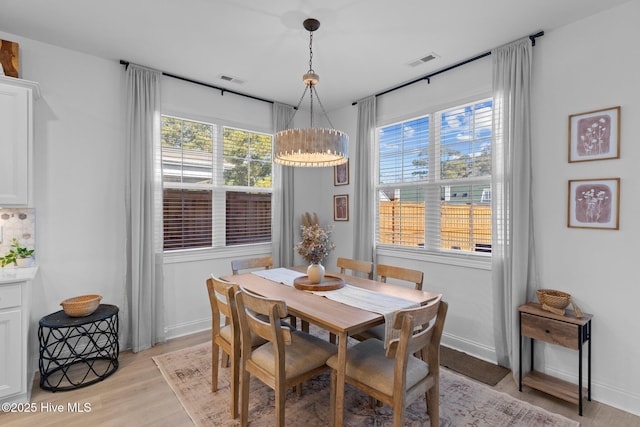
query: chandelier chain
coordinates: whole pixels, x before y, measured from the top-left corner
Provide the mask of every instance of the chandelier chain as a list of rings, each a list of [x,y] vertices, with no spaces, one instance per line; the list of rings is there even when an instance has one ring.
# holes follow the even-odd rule
[[[312,49],[313,35],[313,31],[310,31],[309,46],[310,55],[309,56],[309,73],[314,73],[313,67],[312,65],[313,53]]]

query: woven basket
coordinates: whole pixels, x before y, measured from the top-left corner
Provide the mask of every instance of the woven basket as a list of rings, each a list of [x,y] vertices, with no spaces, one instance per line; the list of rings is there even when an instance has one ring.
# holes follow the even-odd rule
[[[564,315],[566,307],[571,304],[574,310],[576,317],[582,317],[582,313],[577,306],[572,300],[570,294],[561,291],[548,289],[536,290],[538,299],[542,305],[543,309],[559,315]]]
[[[102,298],[100,295],[83,295],[64,300],[59,304],[62,306],[64,311],[67,316],[74,317],[82,317],[87,316],[96,311]]]

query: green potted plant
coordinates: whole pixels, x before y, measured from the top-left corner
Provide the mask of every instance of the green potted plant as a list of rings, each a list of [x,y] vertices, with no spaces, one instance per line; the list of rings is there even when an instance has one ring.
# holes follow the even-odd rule
[[[0,259],[0,266],[4,267],[8,265],[13,264],[19,267],[30,267],[33,261],[33,257],[34,249],[28,249],[24,247],[21,247],[19,242],[17,238],[13,238],[11,248],[8,254],[1,258]]]

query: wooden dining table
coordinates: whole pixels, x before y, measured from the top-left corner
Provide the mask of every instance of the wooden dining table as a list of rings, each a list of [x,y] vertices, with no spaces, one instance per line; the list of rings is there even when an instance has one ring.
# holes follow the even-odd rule
[[[346,360],[348,337],[363,332],[370,328],[384,323],[384,315],[345,304],[281,283],[264,278],[252,273],[222,277],[223,279],[236,283],[250,291],[265,297],[285,301],[290,315],[315,325],[335,335],[338,341],[338,363],[335,399],[336,418],[331,424],[338,427],[343,426]],[[355,286],[421,304],[425,304],[442,295],[426,291],[420,291],[399,285],[389,284],[364,278],[331,272],[330,274],[342,278],[349,285]],[[304,266],[291,268],[304,274]]]

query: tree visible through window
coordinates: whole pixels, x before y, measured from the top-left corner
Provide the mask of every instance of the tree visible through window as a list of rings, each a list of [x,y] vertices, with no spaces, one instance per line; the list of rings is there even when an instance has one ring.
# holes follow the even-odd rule
[[[162,171],[164,192],[163,203],[164,227],[164,250],[215,247],[271,241],[271,157],[272,135],[265,134],[167,116],[162,116]]]
[[[388,245],[425,248],[436,251],[469,251],[484,253],[491,251],[491,174],[492,100],[485,100],[433,113],[414,119],[378,128],[377,243],[381,245]]]

